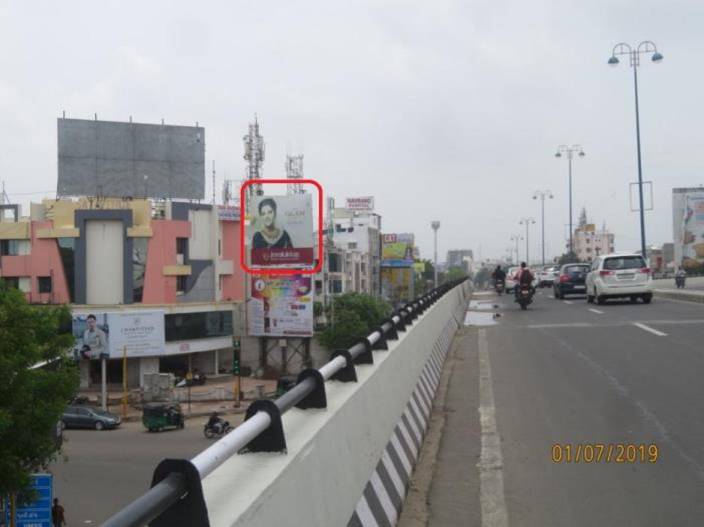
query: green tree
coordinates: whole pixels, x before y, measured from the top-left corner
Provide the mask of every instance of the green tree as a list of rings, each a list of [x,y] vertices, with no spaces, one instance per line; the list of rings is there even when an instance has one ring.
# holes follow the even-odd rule
[[[319,335],[319,342],[329,350],[346,349],[353,345],[355,341],[367,335],[385,319],[389,317],[392,310],[389,304],[367,294],[353,293],[346,293],[334,298],[332,305],[328,307],[327,317],[328,325]]]
[[[462,267],[457,266],[453,266],[448,269],[444,274],[444,281],[450,281],[465,277],[467,274]]]
[[[60,444],[56,440],[56,428],[66,404],[77,391],[79,380],[78,370],[67,354],[73,342],[72,335],[62,331],[70,321],[70,312],[66,307],[30,306],[25,300],[23,293],[16,289],[7,287],[0,279],[0,496],[15,495],[27,490],[31,473],[45,469],[60,453]],[[44,361],[51,361],[51,367],[31,369],[32,366]]]

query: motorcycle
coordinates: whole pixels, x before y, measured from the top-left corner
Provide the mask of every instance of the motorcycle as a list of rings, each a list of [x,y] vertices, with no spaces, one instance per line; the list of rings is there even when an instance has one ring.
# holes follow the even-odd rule
[[[516,300],[519,304],[522,310],[527,310],[527,306],[532,302],[533,291],[530,285],[526,284],[522,284],[518,294]]]
[[[685,287],[685,275],[675,276],[676,287],[679,289],[681,289]]]
[[[495,290],[498,295],[500,295],[504,292],[505,286],[505,281],[502,279],[497,279],[495,282]]]
[[[210,426],[206,423],[203,430],[204,436],[209,439],[216,438],[220,438],[230,432],[233,428],[228,421],[221,421],[218,426]]]

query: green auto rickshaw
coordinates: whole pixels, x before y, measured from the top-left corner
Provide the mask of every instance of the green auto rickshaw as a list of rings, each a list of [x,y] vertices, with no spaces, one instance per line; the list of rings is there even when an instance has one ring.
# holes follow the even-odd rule
[[[185,425],[184,420],[184,416],[179,403],[146,403],[143,408],[142,424],[151,432],[160,431],[167,428],[183,429]]]

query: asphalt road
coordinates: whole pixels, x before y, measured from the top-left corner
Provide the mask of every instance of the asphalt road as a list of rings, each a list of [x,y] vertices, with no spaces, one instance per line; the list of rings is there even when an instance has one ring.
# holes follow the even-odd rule
[[[149,488],[153,472],[159,462],[165,458],[190,458],[213,443],[203,436],[202,429],[207,417],[187,420],[184,430],[174,430],[157,433],[148,433],[139,422],[124,423],[119,429],[98,432],[93,430],[66,430],[64,450],[67,458],[52,465],[50,470],[54,475],[54,493],[65,506],[68,525],[99,525],[122,507],[138,497]],[[233,424],[242,418],[228,415],[224,417]]]
[[[655,298],[651,305],[608,302],[604,307],[588,304],[582,299],[554,300],[545,289],[525,313],[503,296],[498,325],[466,328],[459,333],[455,351],[456,360],[445,401],[446,421],[428,501],[431,514],[429,525],[540,526],[669,526],[704,525],[704,381],[704,305]],[[659,455],[654,463],[640,461],[640,450],[634,462],[615,463],[616,451],[606,463],[608,445],[657,445]],[[574,461],[578,445],[605,445],[601,461],[584,462],[584,452],[579,462]],[[562,445],[562,462],[552,462],[554,444]],[[565,445],[571,445],[572,462],[563,462],[567,456]]]

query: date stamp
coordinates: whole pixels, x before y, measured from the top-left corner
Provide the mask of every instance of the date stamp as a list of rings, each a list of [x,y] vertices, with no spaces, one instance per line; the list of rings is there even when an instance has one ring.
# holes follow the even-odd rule
[[[648,463],[652,464],[657,463],[659,456],[659,449],[656,443],[645,444],[625,443],[554,443],[551,450],[551,458],[554,463],[612,463],[623,464]]]

